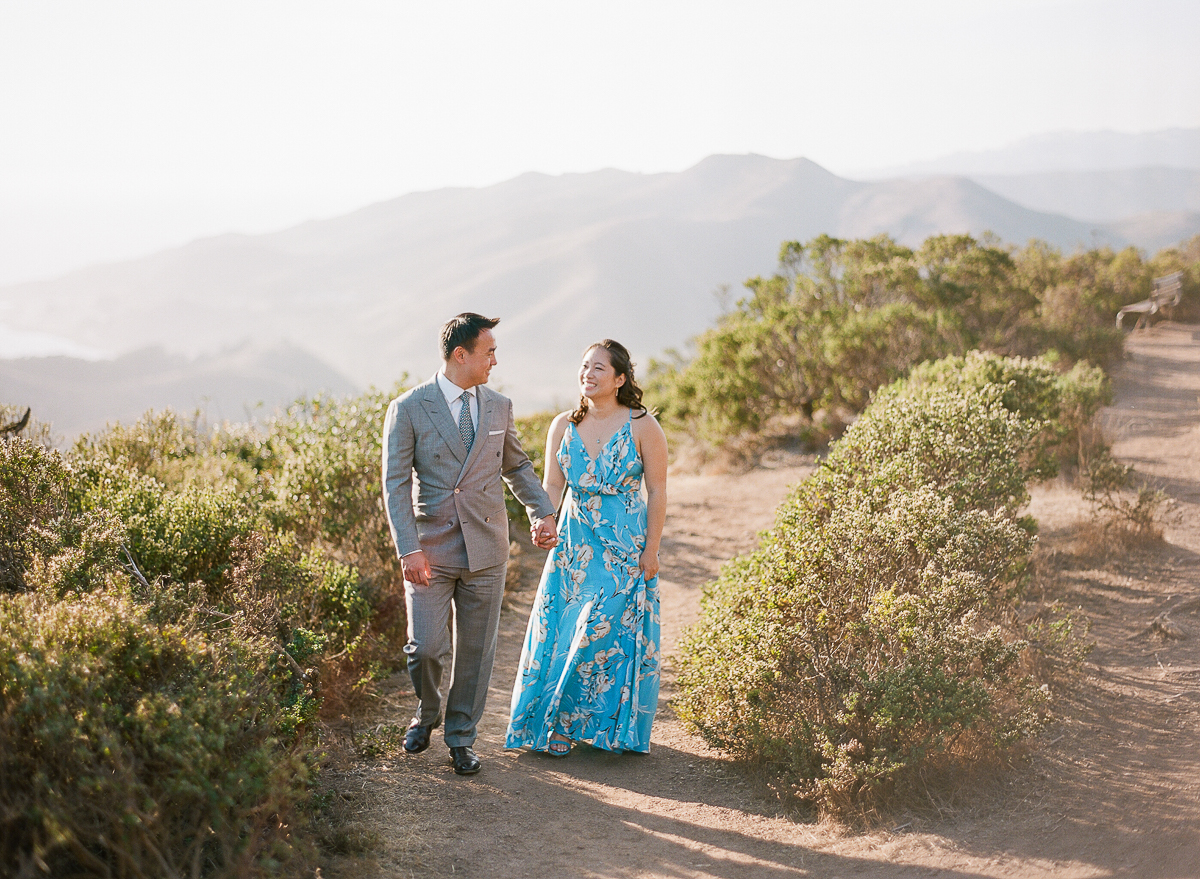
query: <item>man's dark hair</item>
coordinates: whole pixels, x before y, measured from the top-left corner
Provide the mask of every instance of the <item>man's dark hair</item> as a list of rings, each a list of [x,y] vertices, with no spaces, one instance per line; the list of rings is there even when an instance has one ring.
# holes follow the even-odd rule
[[[476,313],[463,313],[454,317],[443,326],[441,333],[442,360],[449,361],[454,350],[460,346],[473,353],[476,340],[482,331],[494,328],[499,322],[500,318],[488,318]]]

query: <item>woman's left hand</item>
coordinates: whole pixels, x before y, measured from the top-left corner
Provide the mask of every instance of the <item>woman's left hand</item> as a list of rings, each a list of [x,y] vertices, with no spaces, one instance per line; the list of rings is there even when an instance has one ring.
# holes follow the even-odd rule
[[[653,579],[658,574],[660,565],[657,551],[646,550],[641,554],[639,566],[645,580]]]

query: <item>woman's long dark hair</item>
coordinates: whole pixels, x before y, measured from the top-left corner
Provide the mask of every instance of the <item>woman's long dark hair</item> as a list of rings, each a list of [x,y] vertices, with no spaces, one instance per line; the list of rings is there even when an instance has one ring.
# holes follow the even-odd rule
[[[627,349],[621,344],[611,339],[604,339],[587,347],[584,353],[597,348],[604,348],[608,353],[615,376],[625,376],[625,382],[617,389],[617,403],[627,407],[634,411],[633,418],[640,418],[649,413],[642,401],[643,391],[637,384],[634,377],[633,363]],[[569,420],[577,425],[583,420],[588,408],[588,399],[581,394],[579,407],[571,412]]]

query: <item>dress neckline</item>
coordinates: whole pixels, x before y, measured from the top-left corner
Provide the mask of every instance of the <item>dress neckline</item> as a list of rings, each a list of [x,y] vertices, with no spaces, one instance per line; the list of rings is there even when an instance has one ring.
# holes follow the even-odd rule
[[[575,436],[589,461],[595,463],[606,453],[609,447],[619,434],[628,427],[631,422],[632,411],[630,417],[625,420],[617,430],[612,433],[608,439],[598,451],[594,457],[589,453],[588,448],[582,437],[579,433],[577,426],[573,421],[569,423],[570,427],[574,429]]]

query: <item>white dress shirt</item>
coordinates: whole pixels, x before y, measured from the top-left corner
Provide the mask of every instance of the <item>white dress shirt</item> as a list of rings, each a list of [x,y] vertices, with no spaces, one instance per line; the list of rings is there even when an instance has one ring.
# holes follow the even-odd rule
[[[437,381],[439,388],[445,396],[454,423],[458,424],[462,403],[461,396],[464,391],[445,376],[440,370],[437,374]],[[478,432],[479,407],[475,388],[465,389],[469,396],[470,410],[470,415],[474,429]]]

